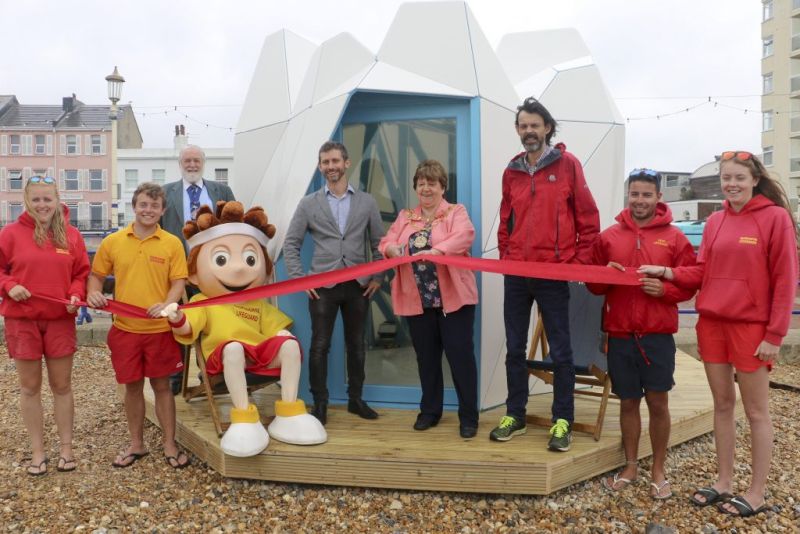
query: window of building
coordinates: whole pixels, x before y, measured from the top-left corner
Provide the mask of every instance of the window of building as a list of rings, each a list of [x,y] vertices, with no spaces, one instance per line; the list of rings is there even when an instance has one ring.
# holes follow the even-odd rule
[[[762,76],[763,82],[763,94],[773,93],[773,73],[768,73]]]
[[[679,177],[680,176],[676,175],[667,174],[665,177],[665,187],[675,187],[681,184],[679,182]]]
[[[125,186],[126,190],[132,191],[136,189],[138,185],[138,169],[125,169]]]
[[[215,169],[215,180],[219,182],[226,183],[228,182],[228,169],[226,168],[219,168]]]
[[[160,185],[164,185],[165,179],[165,169],[153,169],[151,175],[151,181],[155,183]]]
[[[102,175],[103,174],[102,170],[93,169],[89,171],[90,191],[104,191]]]
[[[32,173],[33,172],[32,176],[47,176],[47,170],[45,169],[33,169]]]
[[[773,36],[769,35],[771,36],[765,37],[762,41],[762,57],[765,58],[774,54],[773,45]]]
[[[23,204],[19,202],[11,202],[8,206],[8,222],[14,222],[19,218],[23,211]]]
[[[774,4],[773,0],[763,0],[762,11],[762,22],[773,18],[773,14]]]
[[[101,137],[98,133],[97,135],[91,135],[91,154],[96,155],[101,155]]]
[[[773,166],[773,146],[768,146],[763,148],[762,162],[766,166]]]
[[[773,129],[773,110],[763,111],[763,120],[762,131],[768,131]]]
[[[73,155],[78,153],[77,140],[77,135],[67,135],[66,138],[67,148],[66,152]]]
[[[10,191],[21,191],[23,188],[22,170],[8,170],[8,187]]]
[[[65,190],[70,191],[75,191],[79,190],[78,170],[65,170]]]
[[[10,154],[17,155],[21,154],[21,135],[10,135]]]
[[[73,226],[77,228],[79,223],[78,222],[78,202],[67,202],[66,204],[69,211],[69,223]]]
[[[102,203],[90,203],[90,225],[91,229],[105,229],[105,221],[103,221],[103,210]]]
[[[46,144],[45,135],[35,135],[35,155],[44,155],[46,152]]]

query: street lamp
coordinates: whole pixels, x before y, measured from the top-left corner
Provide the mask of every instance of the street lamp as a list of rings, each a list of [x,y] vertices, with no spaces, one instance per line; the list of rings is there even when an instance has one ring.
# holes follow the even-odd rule
[[[120,197],[117,184],[117,139],[118,135],[117,130],[118,109],[117,104],[121,97],[122,90],[122,86],[125,80],[118,72],[117,66],[115,66],[114,71],[105,78],[108,85],[108,97],[111,102],[109,117],[111,120],[112,131],[111,132],[111,171],[110,186],[112,195],[111,214],[111,227],[119,226],[118,206]]]

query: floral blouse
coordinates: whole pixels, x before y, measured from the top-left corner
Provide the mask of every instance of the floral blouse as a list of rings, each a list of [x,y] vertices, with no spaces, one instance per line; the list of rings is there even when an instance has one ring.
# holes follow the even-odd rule
[[[437,273],[435,264],[428,262],[415,262],[411,264],[416,282],[420,295],[423,309],[432,308],[442,308],[442,302]],[[431,233],[431,225],[429,224],[419,231],[410,235],[408,246],[410,255],[423,250],[429,250],[432,248]]]

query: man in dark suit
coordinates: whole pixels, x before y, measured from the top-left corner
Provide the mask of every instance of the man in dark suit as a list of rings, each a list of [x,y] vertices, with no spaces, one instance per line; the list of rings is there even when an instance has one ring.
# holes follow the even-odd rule
[[[346,174],[350,162],[346,148],[341,143],[327,142],[319,149],[318,168],[327,182],[323,188],[304,197],[300,202],[289,225],[283,248],[285,264],[290,278],[297,278],[306,274],[301,263],[300,250],[306,233],[310,234],[314,242],[314,252],[309,274],[321,273],[368,262],[366,250],[371,248],[373,261],[383,259],[377,247],[385,232],[377,205],[372,195],[349,186]],[[307,290],[312,327],[312,338],[309,354],[309,381],[314,400],[313,415],[326,425],[329,395],[327,384],[328,353],[336,317],[341,309],[346,344],[348,389],[348,411],[366,419],[375,419],[379,415],[363,401],[362,394],[365,377],[365,350],[364,333],[370,297],[380,288],[383,272],[375,275],[330,286]]]
[[[206,204],[214,209],[218,200],[230,201],[236,200],[229,186],[215,181],[203,179],[203,174],[205,162],[205,155],[202,149],[195,145],[188,145],[181,150],[179,157],[179,164],[181,171],[182,179],[168,184],[164,186],[167,202],[167,208],[160,222],[162,228],[180,238],[186,249],[186,244],[182,233],[182,229],[186,221],[192,220],[197,210],[201,205]]]
[[[160,220],[160,224],[162,228],[180,239],[186,253],[187,249],[182,229],[186,221],[193,220],[199,207],[204,204],[209,205],[213,210],[219,200],[230,201],[235,199],[230,187],[225,184],[203,179],[203,174],[205,162],[205,153],[201,148],[195,145],[186,145],[179,154],[179,166],[181,170],[182,179],[168,184],[163,187],[166,197],[166,209]],[[170,383],[173,394],[180,393],[182,373],[176,373],[170,377]],[[187,286],[186,290],[190,297],[194,293],[193,288]]]

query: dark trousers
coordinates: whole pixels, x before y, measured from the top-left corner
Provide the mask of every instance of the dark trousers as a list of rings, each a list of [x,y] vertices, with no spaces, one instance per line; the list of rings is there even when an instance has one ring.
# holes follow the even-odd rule
[[[569,288],[566,282],[511,276],[504,276],[504,318],[507,344],[506,365],[508,394],[507,401],[507,414],[516,418],[525,418],[528,398],[528,382],[529,376],[526,364],[528,334],[531,321],[531,309],[535,300],[541,310],[549,348],[549,356],[554,366],[554,386],[552,410],[552,420],[564,419],[571,423],[574,419],[574,398],[575,374],[569,328]]]
[[[420,413],[437,418],[441,417],[443,409],[443,393],[444,385],[442,367],[442,351],[446,354],[459,403],[458,415],[461,426],[478,427],[478,417],[477,369],[474,354],[473,332],[475,305],[466,305],[454,312],[445,314],[441,309],[427,309],[420,315],[406,317],[417,358],[422,394],[420,405]]]
[[[328,358],[333,330],[338,312],[341,308],[346,349],[348,392],[349,399],[361,399],[365,374],[364,370],[365,358],[364,328],[370,299],[363,296],[364,290],[356,280],[338,284],[331,288],[318,288],[316,291],[320,299],[309,299],[309,309],[312,326],[312,336],[309,354],[309,374],[310,388],[315,402],[327,402],[330,397],[327,386]]]

